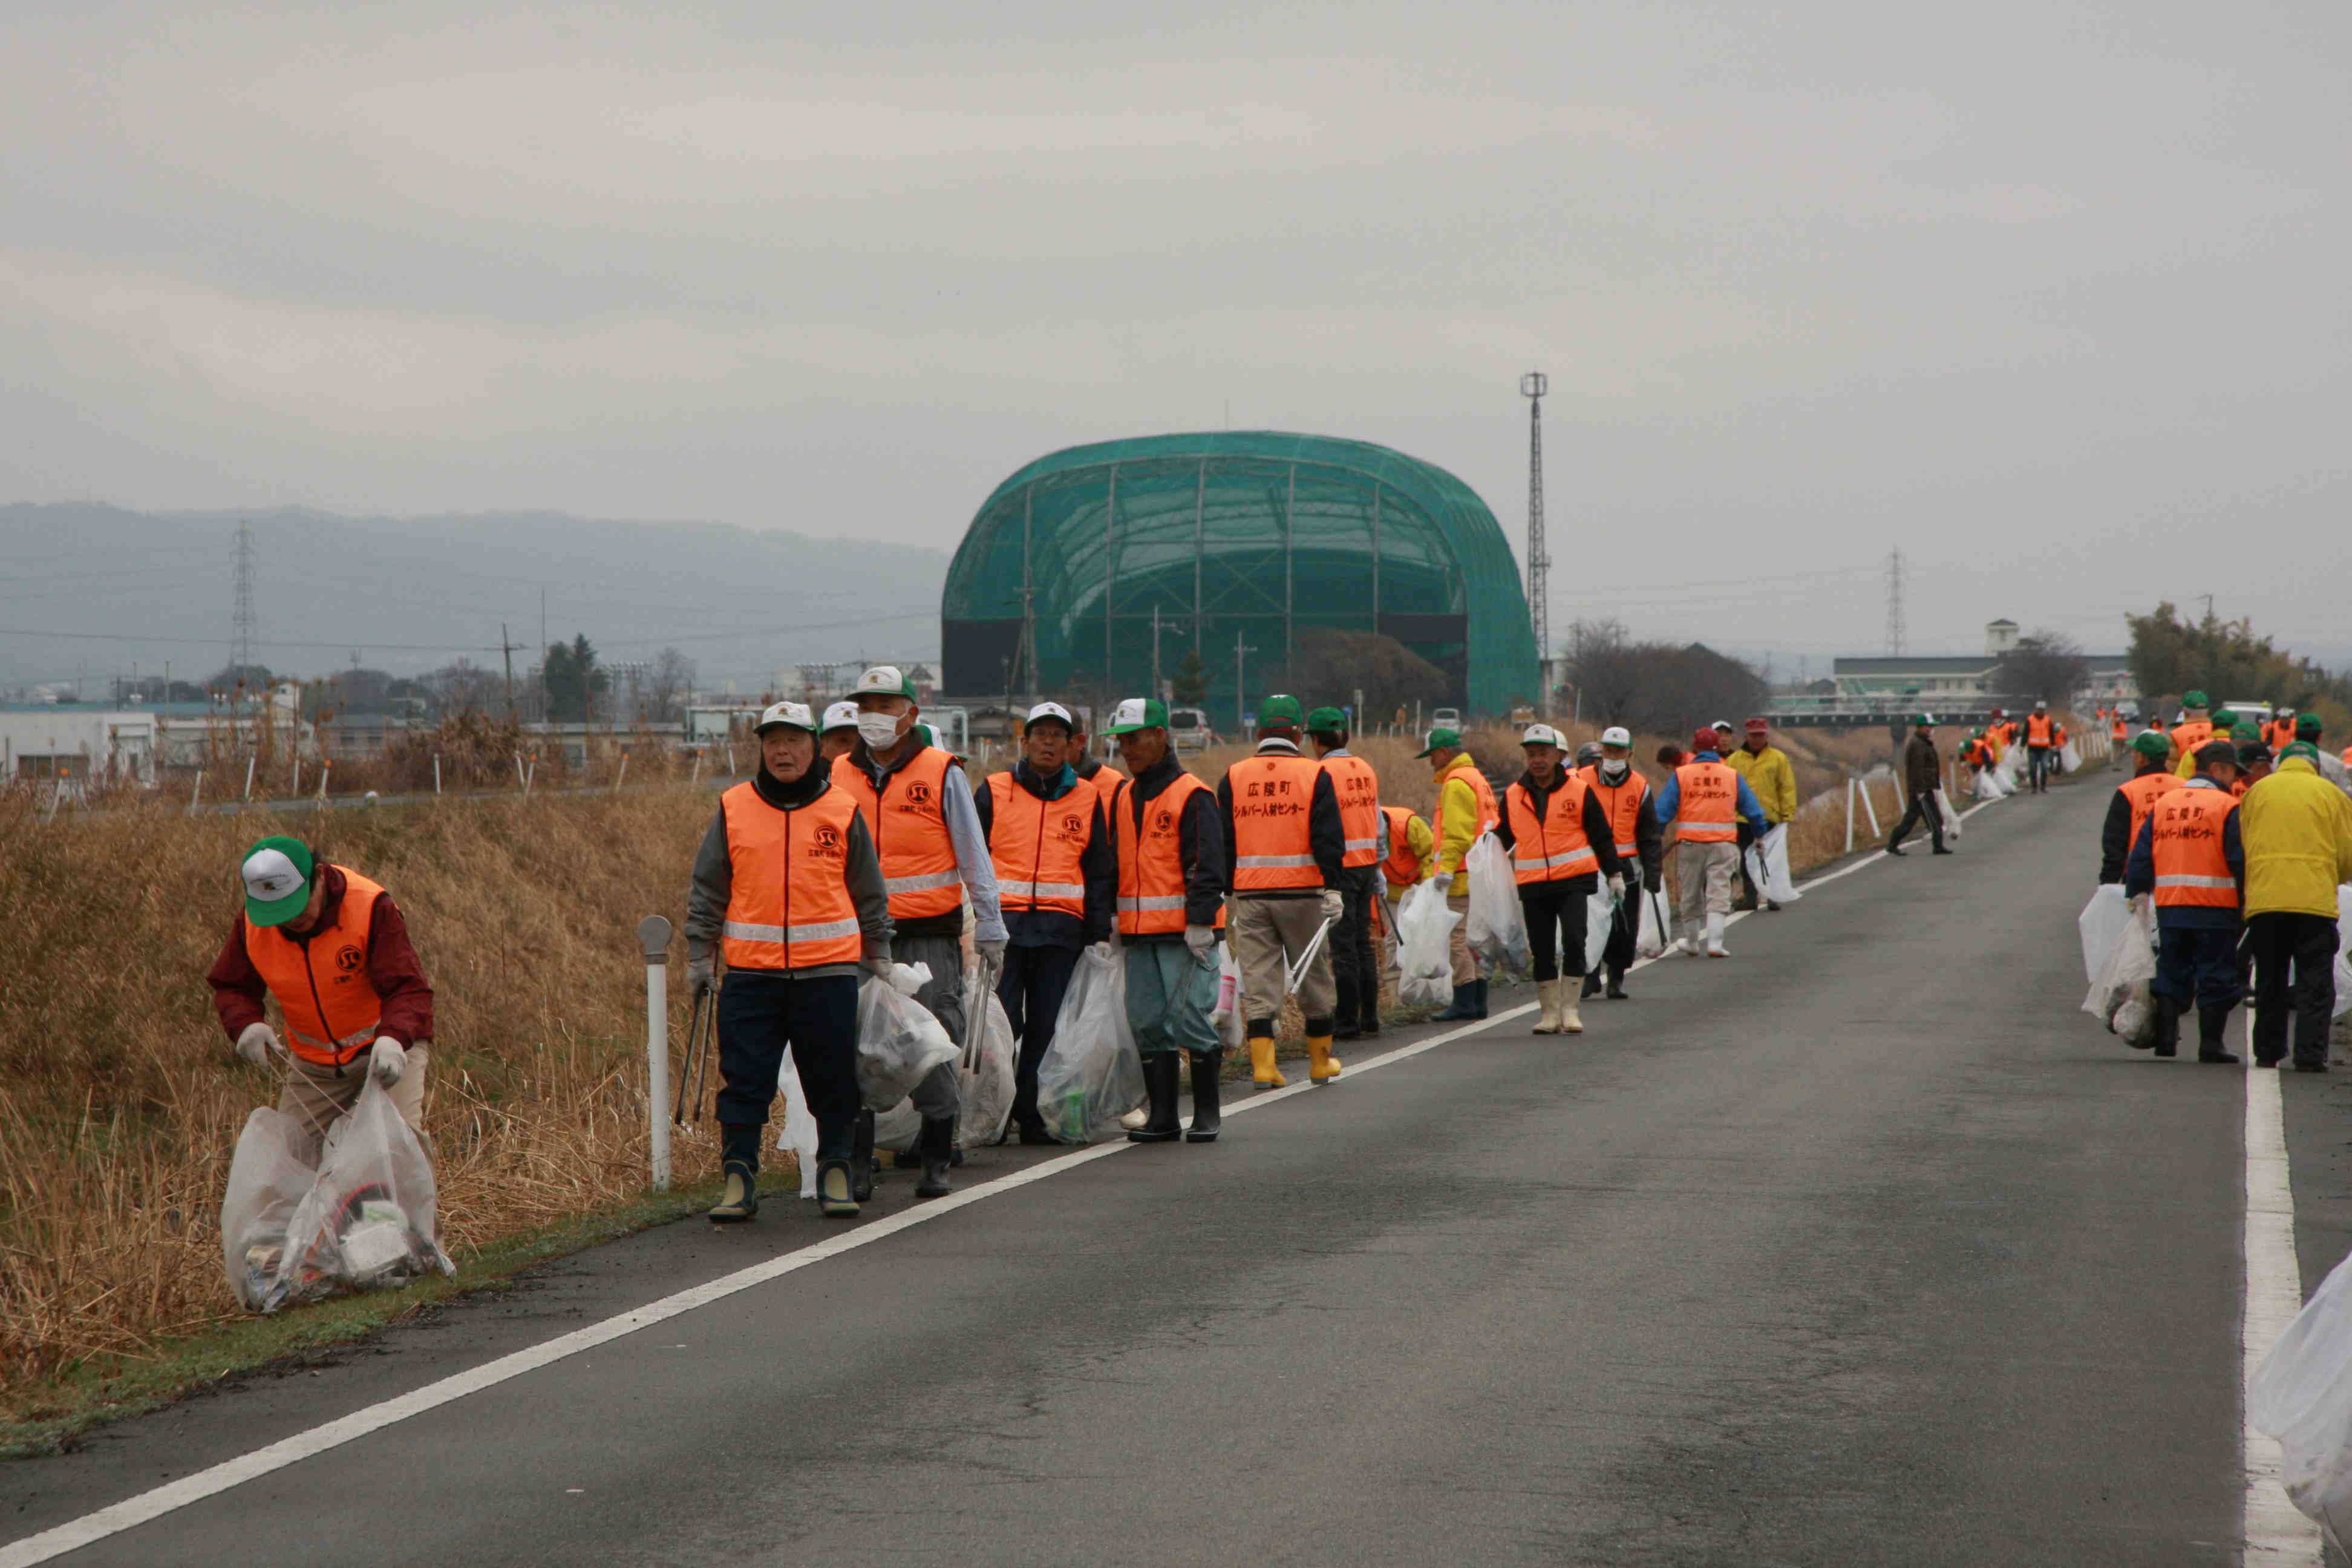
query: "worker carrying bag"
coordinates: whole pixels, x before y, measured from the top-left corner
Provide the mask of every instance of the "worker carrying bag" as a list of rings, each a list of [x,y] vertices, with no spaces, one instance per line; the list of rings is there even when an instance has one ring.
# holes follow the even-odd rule
[[[1416,883],[1402,898],[1397,921],[1400,938],[1398,998],[1402,1005],[1444,1007],[1454,1000],[1450,941],[1454,928],[1464,916],[1448,908],[1444,892],[1433,879]]]
[[[959,1057],[959,1048],[936,1017],[913,998],[932,976],[927,964],[893,964],[888,979],[868,978],[858,987],[856,1077],[864,1108],[877,1111],[887,1110],[908,1098],[930,1070]]]

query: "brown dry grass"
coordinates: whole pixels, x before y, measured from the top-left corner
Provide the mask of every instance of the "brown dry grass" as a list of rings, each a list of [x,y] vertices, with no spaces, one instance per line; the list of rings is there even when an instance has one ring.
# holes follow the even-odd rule
[[[234,868],[244,847],[265,832],[295,832],[385,883],[404,910],[437,995],[428,1125],[439,1152],[443,1226],[454,1254],[639,1194],[646,1184],[643,972],[632,931],[645,913],[680,918],[691,853],[714,805],[708,792],[670,792],[461,803],[355,814],[189,817],[175,806],[43,819],[23,795],[0,799],[0,949],[8,954],[0,1016],[0,1373],[11,1386],[101,1351],[143,1354],[165,1338],[235,1314],[218,1256],[217,1209],[236,1136],[248,1110],[274,1098],[274,1081],[230,1057],[203,979],[238,908]],[[709,1174],[716,1145],[688,1136],[675,1152],[681,1182]]]

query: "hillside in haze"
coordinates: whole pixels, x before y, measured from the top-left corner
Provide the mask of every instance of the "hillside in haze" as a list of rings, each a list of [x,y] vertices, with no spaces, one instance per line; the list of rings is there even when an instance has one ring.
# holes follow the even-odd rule
[[[108,675],[171,666],[175,679],[200,679],[226,663],[232,620],[237,523],[252,523],[259,661],[282,673],[316,676],[360,661],[401,674],[421,673],[462,657],[496,669],[502,621],[515,644],[517,673],[538,657],[542,596],[549,638],[587,635],[608,662],[647,658],[672,645],[696,661],[705,684],[734,678],[756,686],[803,659],[937,657],[939,598],[949,552],[710,524],[605,521],[538,513],[359,519],[296,509],[247,512],[140,513],[95,503],[0,505],[0,688],[86,679],[94,696]]]

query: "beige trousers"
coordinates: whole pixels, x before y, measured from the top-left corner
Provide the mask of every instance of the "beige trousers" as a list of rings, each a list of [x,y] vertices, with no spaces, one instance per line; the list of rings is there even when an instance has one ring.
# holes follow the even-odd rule
[[[335,1120],[354,1106],[367,1079],[367,1056],[365,1052],[340,1070],[297,1059],[284,1081],[278,1109],[297,1122],[294,1153],[314,1165],[321,1155],[326,1132]],[[431,1044],[421,1040],[408,1047],[405,1071],[387,1093],[405,1122],[423,1140],[422,1118]]]
[[[1242,974],[1247,1016],[1260,1021],[1276,1016],[1286,988],[1286,973],[1324,921],[1318,897],[1274,899],[1240,895],[1232,900],[1229,934]],[[1330,939],[1328,933],[1299,982],[1297,996],[1304,1019],[1328,1024],[1336,1011],[1336,988],[1330,957]]]
[[[1455,883],[1448,891],[1447,909],[1458,917],[1449,937],[1449,954],[1452,963],[1452,984],[1458,988],[1480,979],[1479,961],[1470,951],[1466,938],[1469,899],[1466,869],[1455,873]]]
[[[1677,843],[1673,849],[1676,858],[1676,916],[1685,934],[1696,934],[1706,913],[1727,913],[1731,906],[1731,886],[1740,861],[1737,843]]]

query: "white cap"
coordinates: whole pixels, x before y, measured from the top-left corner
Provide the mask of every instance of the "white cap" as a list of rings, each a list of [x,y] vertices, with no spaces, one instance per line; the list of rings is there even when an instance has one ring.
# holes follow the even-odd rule
[[[1041,720],[1057,720],[1074,732],[1077,729],[1076,724],[1069,711],[1060,704],[1048,701],[1039,703],[1029,711],[1024,721],[1024,730]]]
[[[306,879],[286,853],[275,847],[258,849],[244,861],[241,871],[247,896],[256,900],[274,903],[289,898],[304,886]]]
[[[754,728],[756,733],[764,733],[772,727],[786,726],[796,728],[814,734],[817,731],[817,725],[808,704],[792,701],[778,701],[765,710]]]
[[[1565,742],[1558,731],[1546,724],[1537,723],[1529,726],[1523,731],[1520,742],[1523,746],[1543,744],[1564,749]]]
[[[827,731],[839,728],[856,728],[860,712],[854,701],[843,700],[832,704],[824,710],[822,730]]]
[[[1599,738],[1601,744],[1631,748],[1632,741],[1630,731],[1622,726],[1612,726],[1601,732]]]
[[[896,696],[910,696],[903,672],[897,666],[874,666],[863,671],[853,688],[853,695],[879,694]]]
[[[2036,710],[2047,709],[2048,705],[2046,700],[2037,700],[2035,705]]]
[[[1734,731],[1734,726],[1727,721],[1718,720],[1714,721],[1709,727],[1714,730],[1721,731]]]

